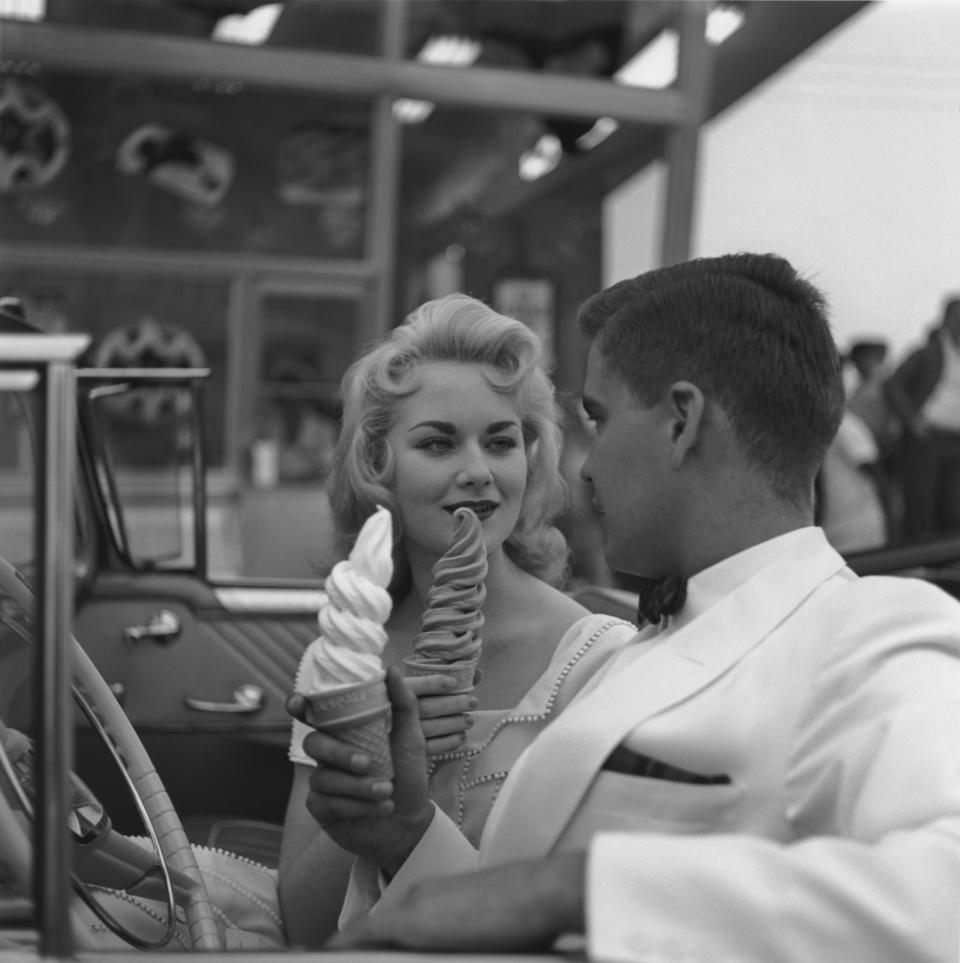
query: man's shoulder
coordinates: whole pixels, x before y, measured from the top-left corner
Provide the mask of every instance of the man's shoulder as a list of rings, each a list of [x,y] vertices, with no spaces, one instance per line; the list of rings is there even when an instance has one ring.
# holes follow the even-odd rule
[[[955,639],[956,648],[960,653],[960,602],[938,587],[917,577],[882,575],[857,577],[847,568],[824,586],[822,603],[817,604],[817,592],[811,599],[818,615],[833,627],[836,636],[883,638],[920,639],[931,634]],[[834,590],[829,590],[832,581]]]
[[[920,597],[925,599],[936,598],[941,599],[949,606],[960,606],[960,602],[943,589],[918,576],[896,575],[872,575],[854,576],[851,580],[851,591],[867,594],[875,593],[894,596],[900,598]]]
[[[874,698],[877,705],[921,701],[946,693],[954,701],[960,685],[960,601],[922,579],[897,576],[868,576],[851,580],[817,613],[818,619],[806,627],[811,631],[795,641],[810,642],[810,664],[813,669],[814,689],[829,701]]]
[[[857,576],[848,567],[836,577],[843,579],[841,605],[881,605],[887,608],[905,604],[916,603],[930,610],[960,613],[960,602],[944,590],[919,577],[896,575],[873,575]]]

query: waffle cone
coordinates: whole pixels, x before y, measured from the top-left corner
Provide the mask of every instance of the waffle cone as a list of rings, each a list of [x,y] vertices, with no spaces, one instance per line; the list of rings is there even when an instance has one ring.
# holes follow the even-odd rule
[[[393,779],[393,771],[389,737],[390,725],[389,727],[390,715],[382,714],[363,723],[337,730],[338,737],[369,757],[372,762],[366,774],[375,777],[387,779]]]
[[[372,679],[359,683],[336,687],[324,692],[303,695],[306,701],[304,721],[318,730],[330,732],[371,758],[370,775],[392,779],[393,773],[389,736],[391,717],[391,707],[385,684],[385,674],[381,673]]]
[[[455,679],[457,684],[450,694],[472,691],[477,681],[478,660],[472,660],[468,662],[452,663],[424,662],[412,657],[403,659],[406,675],[412,677],[435,675],[444,675]]]

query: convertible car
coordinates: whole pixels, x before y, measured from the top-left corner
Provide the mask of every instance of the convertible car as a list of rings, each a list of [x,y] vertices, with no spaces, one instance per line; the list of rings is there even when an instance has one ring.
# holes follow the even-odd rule
[[[180,907],[175,914],[197,915],[196,895],[187,884],[194,843],[242,855],[268,867],[275,866],[291,771],[285,749],[290,720],[283,708],[300,655],[314,635],[320,594],[317,582],[212,584],[207,577],[205,475],[199,427],[206,370],[111,370],[77,367],[88,344],[85,335],[42,335],[18,318],[15,305],[2,304],[0,339],[0,666],[0,951],[21,949],[55,957],[90,948],[74,911],[77,899],[96,904],[83,874],[102,879],[105,861],[127,857],[109,847],[97,857],[101,838],[145,837],[163,857],[146,870]],[[127,466],[129,445],[147,445],[151,455],[148,481]],[[106,916],[103,924],[134,948],[151,943]],[[155,413],[151,438],[136,438],[144,420],[130,417],[146,405]],[[216,933],[198,938],[197,948],[217,949]]]
[[[207,896],[194,885],[193,843],[240,854],[268,867],[276,865],[280,829],[291,774],[285,751],[289,722],[284,706],[300,655],[315,633],[321,583],[210,578],[201,410],[206,372],[200,369],[125,370],[83,367],[86,336],[38,334],[9,313],[0,337],[0,791],[0,956],[12,951],[15,959],[97,957],[75,908],[94,899],[89,884],[115,856],[90,859],[105,831],[147,839],[149,857],[140,877],[152,879],[171,918],[203,919]],[[919,574],[960,597],[960,538],[849,557],[856,571]],[[627,591],[581,586],[577,596],[593,609],[631,616],[635,598]],[[150,452],[149,480],[134,471],[125,458],[131,444]],[[197,926],[196,949],[223,949],[217,934]],[[145,952],[151,942],[119,926],[120,940]],[[146,407],[155,413],[149,438],[132,414]]]

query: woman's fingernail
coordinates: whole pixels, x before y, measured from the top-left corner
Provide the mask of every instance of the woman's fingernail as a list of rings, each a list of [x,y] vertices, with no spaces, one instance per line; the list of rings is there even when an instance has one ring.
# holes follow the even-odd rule
[[[465,719],[465,724],[468,729],[474,725],[474,720],[472,716],[466,714]]]
[[[452,677],[448,676],[444,676],[442,680],[442,684],[443,688],[447,690],[451,690],[456,687],[457,683],[456,679]]]
[[[470,709],[476,708],[478,704],[478,700],[476,696],[471,696],[468,703]]]
[[[374,795],[385,798],[392,795],[392,784],[387,781],[379,781],[372,784],[371,790]]]
[[[363,754],[355,754],[351,756],[350,761],[351,767],[358,770],[364,770],[368,768],[370,764],[370,760],[369,757]]]

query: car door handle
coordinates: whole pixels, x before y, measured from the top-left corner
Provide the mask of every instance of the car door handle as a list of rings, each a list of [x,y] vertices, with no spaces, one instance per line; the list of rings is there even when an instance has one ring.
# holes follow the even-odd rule
[[[147,639],[157,642],[170,642],[180,634],[181,624],[177,614],[167,609],[161,609],[149,618],[145,625],[126,627],[123,631],[125,640],[131,644]]]
[[[183,701],[186,707],[195,711],[213,713],[249,714],[259,711],[263,707],[265,700],[265,694],[262,688],[253,684],[245,684],[236,688],[233,693],[234,702],[217,702],[185,697]]]

